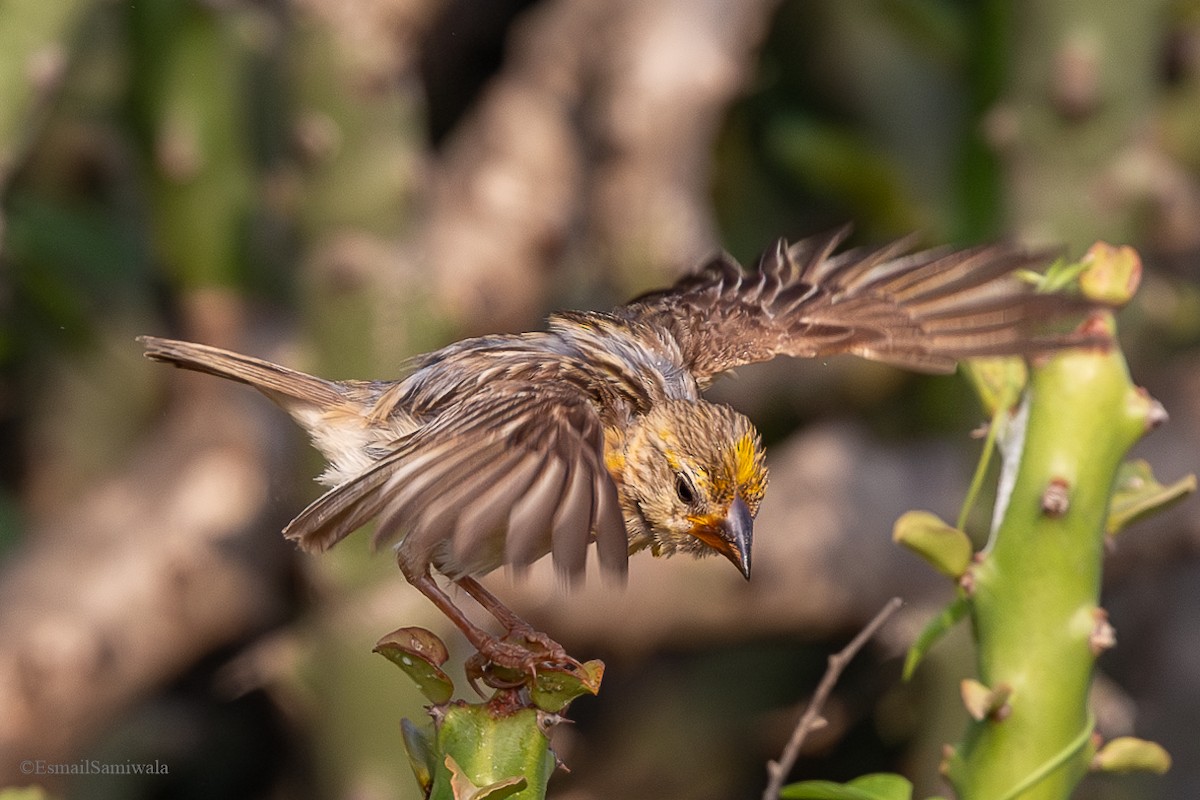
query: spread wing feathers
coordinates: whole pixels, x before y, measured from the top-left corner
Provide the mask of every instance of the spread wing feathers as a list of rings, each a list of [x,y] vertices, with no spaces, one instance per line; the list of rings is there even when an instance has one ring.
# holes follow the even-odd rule
[[[875,249],[859,248],[833,255],[850,230],[846,228],[790,245],[782,239],[760,259],[757,270],[746,274],[729,256],[721,256],[670,289],[641,297],[621,312],[667,328],[678,341],[688,366],[703,385],[728,369],[785,355],[811,357],[850,353],[924,372],[951,372],[959,359],[999,354],[1026,354],[1095,342],[1083,334],[1044,333],[1045,322],[1084,312],[1092,306],[1080,299],[1060,294],[1040,294],[1011,276],[1015,270],[1047,264],[1049,254],[1026,251],[1006,243],[955,251],[944,249],[909,252],[915,244],[912,236]]]
[[[628,543],[616,487],[603,463],[604,433],[601,421],[588,401],[569,387],[494,386],[394,443],[394,449],[362,474],[327,492],[290,523],[284,534],[308,550],[324,550],[376,517],[375,544],[400,537],[399,556],[417,569],[431,565],[451,577],[482,574],[503,564],[522,567],[551,552],[559,573],[576,580],[584,570],[588,545],[594,538],[601,567],[622,577],[627,571]]]

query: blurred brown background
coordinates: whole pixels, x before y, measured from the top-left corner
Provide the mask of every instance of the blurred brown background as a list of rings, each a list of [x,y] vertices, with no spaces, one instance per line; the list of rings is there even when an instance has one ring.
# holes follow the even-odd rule
[[[317,491],[318,460],[283,414],[249,390],[143,361],[135,334],[167,334],[230,346],[332,377],[396,377],[407,357],[472,333],[533,329],[556,307],[605,307],[672,279],[721,246],[747,261],[779,235],[797,237],[852,220],[862,243],[922,230],[929,242],[969,243],[1001,235],[1062,244],[1075,256],[1096,238],[1138,246],[1148,267],[1142,291],[1120,320],[1133,375],[1167,406],[1173,420],[1138,447],[1166,481],[1196,469],[1200,416],[1200,7],[1196,2],[948,0],[61,0],[0,3],[0,716],[0,786],[26,784],[22,760],[162,761],[170,774],[149,778],[90,777],[49,783],[56,796],[98,798],[415,798],[398,720],[422,715],[420,695],[370,647],[395,626],[420,623],[441,631],[463,659],[462,641],[361,537],[320,558],[297,556],[278,531]],[[577,655],[609,664],[601,698],[578,701],[556,747],[571,769],[550,784],[556,798],[754,798],[829,654],[895,593],[908,608],[845,677],[795,777],[845,778],[882,769],[903,769],[925,794],[946,791],[935,775],[941,746],[965,726],[955,680],[971,668],[966,635],[942,643],[911,685],[897,679],[903,649],[950,589],[888,539],[894,518],[910,507],[953,515],[972,471],[980,412],[959,378],[919,379],[882,367],[841,360],[748,368],[712,393],[757,420],[771,447],[772,485],[757,526],[754,580],[747,585],[727,564],[635,559],[628,589],[563,594],[544,570],[519,587],[498,573],[492,585]],[[1177,759],[1167,778],[1088,779],[1079,796],[1106,800],[1200,796],[1200,527],[1192,500],[1122,536],[1112,550],[1105,598],[1120,644],[1103,658],[1096,699],[1102,732],[1159,739]]]

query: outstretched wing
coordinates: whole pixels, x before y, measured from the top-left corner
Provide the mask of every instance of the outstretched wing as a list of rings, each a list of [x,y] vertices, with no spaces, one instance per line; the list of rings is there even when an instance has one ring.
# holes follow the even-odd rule
[[[1037,293],[1011,275],[1018,269],[1045,265],[1050,259],[1046,253],[1028,252],[1010,244],[997,244],[956,251],[941,249],[912,252],[912,236],[877,249],[860,248],[833,254],[850,230],[846,228],[790,245],[783,240],[761,257],[757,270],[746,274],[731,257],[722,255],[668,290],[645,295],[617,312],[667,328],[679,343],[686,363],[702,385],[729,369],[783,355],[811,357],[850,353],[924,372],[951,372],[959,359],[991,355],[1035,353],[1094,341],[1084,334],[1045,333],[1044,323],[1090,309],[1085,301],[1065,295]]]
[[[402,439],[368,470],[317,499],[285,528],[285,535],[307,550],[325,550],[369,521],[377,518],[376,545],[401,536],[400,558],[419,570],[431,565],[452,577],[481,574],[503,564],[524,566],[551,552],[558,571],[571,580],[583,574],[589,542],[595,539],[600,563],[608,571],[623,576],[627,570],[628,542],[615,485],[603,463],[604,429],[596,411],[583,395],[567,386],[497,382]]]

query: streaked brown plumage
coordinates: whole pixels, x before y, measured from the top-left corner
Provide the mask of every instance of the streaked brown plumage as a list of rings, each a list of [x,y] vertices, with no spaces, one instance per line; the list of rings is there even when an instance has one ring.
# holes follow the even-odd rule
[[[374,519],[376,544],[394,540],[404,575],[454,620],[486,658],[509,667],[531,662],[528,651],[490,636],[470,622],[429,576],[431,568],[457,582],[505,624],[542,648],[539,658],[566,658],[552,641],[528,629],[473,579],[503,564],[521,568],[550,553],[559,572],[571,581],[581,575],[592,541],[602,568],[623,577],[629,553],[648,547],[654,555],[722,553],[749,578],[752,523],[767,483],[760,439],[749,419],[726,407],[708,403],[700,394],[723,371],[784,355],[810,357],[849,353],[925,372],[950,372],[962,358],[1047,351],[1092,341],[1081,333],[1039,334],[1043,322],[1086,310],[1080,299],[1036,293],[1012,277],[1014,270],[1042,265],[1046,258],[1006,245],[909,253],[911,241],[832,254],[847,234],[843,231],[793,244],[779,241],[749,274],[723,255],[669,289],[647,295],[607,313],[575,312],[553,315],[547,331],[467,339],[416,359],[408,376],[396,381],[328,381],[245,356],[201,345],[144,336],[147,357],[251,384],[280,404],[305,428],[330,464],[320,479],[333,487],[291,522],[284,533],[306,550],[324,550]]]

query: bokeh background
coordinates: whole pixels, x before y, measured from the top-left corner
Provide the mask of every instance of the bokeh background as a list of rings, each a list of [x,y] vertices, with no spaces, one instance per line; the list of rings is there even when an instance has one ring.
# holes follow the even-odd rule
[[[1141,293],[1119,320],[1134,377],[1167,406],[1172,422],[1138,446],[1166,482],[1196,469],[1200,419],[1200,7],[1195,0],[231,0],[5,0],[0,10],[0,785],[25,785],[21,760],[162,761],[170,774],[139,779],[98,776],[49,783],[54,796],[97,798],[407,798],[418,795],[400,744],[399,719],[423,715],[420,695],[370,647],[392,628],[417,623],[442,632],[459,663],[467,654],[460,639],[360,536],[320,558],[296,555],[278,531],[317,491],[318,459],[283,414],[249,390],[143,361],[136,334],[167,334],[237,348],[332,377],[397,377],[407,357],[472,333],[534,329],[556,307],[603,308],[675,278],[720,247],[748,261],[778,236],[798,237],[853,220],[860,243],[921,231],[929,243],[972,243],[1007,234],[1079,255],[1095,239],[1136,245],[1148,267]],[[628,589],[564,593],[543,569],[521,585],[498,573],[491,585],[576,654],[609,664],[601,697],[578,701],[555,746],[572,770],[551,782],[556,798],[755,798],[830,654],[895,593],[907,599],[905,611],[845,676],[794,776],[840,779],[887,768],[905,771],[925,794],[947,791],[936,776],[941,747],[967,724],[955,688],[972,663],[962,632],[940,645],[911,684],[898,681],[903,649],[951,590],[889,539],[893,519],[911,507],[953,516],[971,474],[981,413],[960,378],[923,379],[853,360],[748,367],[712,393],[758,421],[771,447],[772,486],[757,525],[754,581],[747,584],[727,563],[635,559]],[[1102,660],[1096,702],[1102,732],[1157,738],[1176,758],[1167,778],[1088,779],[1078,796],[1108,800],[1200,796],[1200,526],[1194,499],[1126,533],[1113,544],[1104,596],[1119,642]]]

